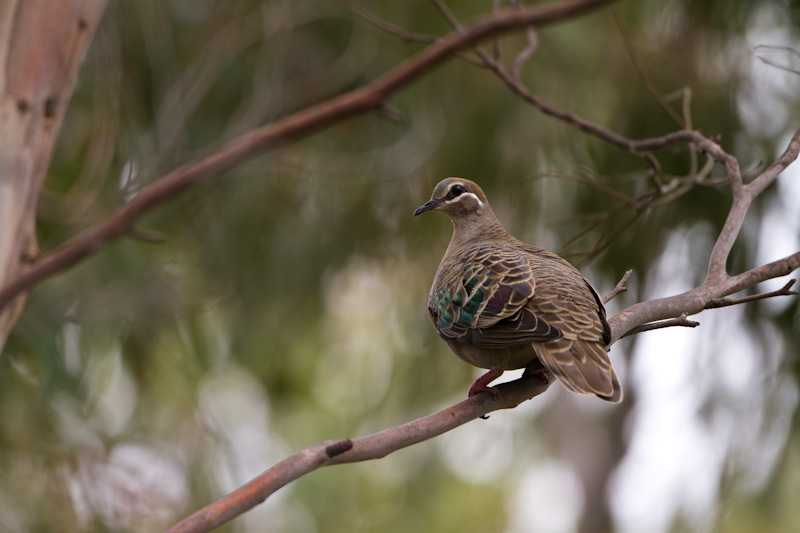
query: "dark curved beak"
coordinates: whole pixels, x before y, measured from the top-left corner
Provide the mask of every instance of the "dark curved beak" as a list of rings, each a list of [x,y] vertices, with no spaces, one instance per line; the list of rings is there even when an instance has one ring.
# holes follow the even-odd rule
[[[442,199],[432,199],[427,202],[415,210],[414,215],[415,216],[431,210],[435,208],[442,203]]]

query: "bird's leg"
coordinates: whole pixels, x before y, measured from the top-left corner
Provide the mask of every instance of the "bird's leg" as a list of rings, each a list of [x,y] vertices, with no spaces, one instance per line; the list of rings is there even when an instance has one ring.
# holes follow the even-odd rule
[[[536,377],[545,381],[549,381],[548,374],[547,375],[548,370],[538,358],[537,358],[527,366],[524,371],[521,379],[532,377]]]
[[[468,398],[480,392],[489,392],[493,397],[497,397],[499,393],[495,387],[488,387],[488,384],[503,374],[503,370],[491,369],[475,381],[470,387],[468,393]]]

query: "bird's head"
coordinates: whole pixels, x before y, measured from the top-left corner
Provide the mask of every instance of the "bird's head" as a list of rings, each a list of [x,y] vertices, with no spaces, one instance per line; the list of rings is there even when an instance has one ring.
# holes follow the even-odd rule
[[[415,210],[415,216],[431,210],[445,212],[453,221],[474,214],[479,214],[489,209],[488,200],[479,186],[475,183],[467,179],[452,177],[448,177],[438,183],[434,189],[430,200]]]

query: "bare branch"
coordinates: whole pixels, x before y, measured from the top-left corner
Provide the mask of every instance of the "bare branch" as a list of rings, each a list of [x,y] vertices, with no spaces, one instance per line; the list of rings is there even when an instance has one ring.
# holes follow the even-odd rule
[[[800,58],[800,50],[786,46],[776,45],[754,45],[754,50],[764,49],[773,50],[778,50],[787,52]]]
[[[494,46],[494,60],[489,56],[487,52],[475,44],[471,46],[473,50],[478,57],[469,56],[468,60],[473,63],[481,66],[488,67],[493,69],[499,66],[500,55],[499,40],[498,42],[499,35],[495,35]],[[455,31],[460,32],[463,26],[444,2],[443,0],[431,0],[434,4]],[[497,13],[499,9],[494,9],[492,13]]]
[[[497,63],[501,61],[501,49],[500,36],[496,35],[493,40],[493,51],[494,59]],[[493,0],[492,5],[492,12],[494,13],[498,12],[501,8],[502,0]]]
[[[606,223],[603,230],[590,250],[585,255],[581,262],[577,265],[579,269],[587,265],[590,261],[604,250],[622,233],[629,227],[644,213],[644,209],[637,209],[625,220],[609,233],[607,233],[610,227],[611,220],[609,218]]]
[[[613,11],[616,22],[629,56],[637,72],[648,90],[658,103],[677,124],[681,127],[689,127],[681,118],[676,111],[671,108],[645,71],[639,60],[626,28],[615,9]]]
[[[537,176],[539,178],[544,178],[549,177],[576,182],[595,190],[601,193],[614,198],[632,208],[636,208],[640,205],[638,201],[612,187],[605,185],[600,182],[570,174],[554,173],[545,173]]]
[[[512,63],[511,74],[514,79],[519,80],[521,75],[521,71],[526,61],[535,53],[538,48],[539,42],[537,33],[534,27],[530,26],[526,29],[527,45],[517,55]],[[512,0],[512,5],[519,8],[523,6],[519,0]]]
[[[182,165],[143,189],[109,218],[59,246],[29,269],[0,290],[0,309],[16,296],[52,276],[69,268],[101,249],[105,244],[128,233],[137,220],[157,206],[174,197],[202,179],[228,170],[257,155],[268,151],[280,145],[325,129],[347,118],[375,109],[394,93],[405,87],[459,51],[487,37],[520,27],[541,26],[572,18],[606,4],[611,0],[575,0],[570,2],[539,4],[520,9],[508,8],[488,16],[479,17],[457,32],[451,33],[376,80],[364,86],[305,109],[278,121],[256,129],[234,139],[210,154]]]
[[[513,408],[523,402],[543,393],[553,381],[553,375],[532,374],[514,381],[497,385],[498,395],[478,394],[457,404],[425,417],[367,436],[351,439],[322,442],[296,453],[277,464],[238,489],[210,505],[196,512],[168,530],[168,533],[183,533],[208,531],[227,522],[266,500],[269,496],[285,485],[317,469],[331,465],[380,459],[398,450],[435,437],[496,410]]]
[[[800,267],[800,251],[781,259],[749,270],[730,279],[730,286],[727,292],[719,296],[726,296],[740,291],[766,280],[787,275]]]
[[[787,275],[800,267],[800,251],[776,261],[757,267],[735,276],[728,276],[725,266],[730,252],[752,200],[790,164],[800,155],[800,129],[797,130],[784,153],[760,175],[747,185],[742,183],[738,162],[709,139],[695,140],[696,144],[720,162],[724,163],[728,173],[728,182],[734,193],[733,202],[710,256],[708,274],[701,285],[682,294],[635,304],[617,314],[609,320],[612,330],[612,343],[641,324],[700,313],[711,302],[753,286],[765,280]],[[692,131],[690,136],[699,136]]]
[[[434,4],[439,10],[451,26],[457,31],[461,30],[462,26],[458,20],[446,5],[443,0],[431,0]]]
[[[528,27],[526,30],[528,44],[518,53],[513,62],[511,70],[511,75],[514,79],[519,80],[521,75],[521,71],[524,64],[536,51],[538,48],[539,43],[536,31],[533,27]]]
[[[389,23],[372,14],[360,6],[347,0],[340,0],[340,2],[352,12],[367,22],[382,30],[392,34],[407,42],[416,42],[431,43],[436,41],[439,37],[435,35],[408,32],[397,26]]]
[[[631,330],[622,336],[625,337],[644,332],[671,327],[688,327],[693,328],[701,325],[697,322],[693,321],[687,319],[686,314],[682,314],[680,317],[641,325]]]
[[[782,155],[758,176],[747,185],[748,193],[753,197],[757,196],[779,176],[791,163],[795,161],[800,153],[800,127],[795,132],[786,149]]]
[[[628,269],[612,291],[606,296],[601,300],[604,305],[620,294],[627,291],[627,283],[633,272],[633,269]]]
[[[767,44],[761,44],[752,48],[755,50],[779,50],[782,52],[787,52],[796,57],[800,58],[800,50],[786,46],[782,46]],[[787,65],[782,65],[777,62],[760,55],[755,56],[766,64],[794,74],[800,74],[800,70],[791,67]]]
[[[704,309],[711,309],[735,305],[746,303],[778,296],[786,296],[795,295],[799,294],[795,291],[790,290],[796,281],[797,280],[792,279],[788,283],[778,290],[740,298],[724,298],[711,300],[705,305]]]
[[[736,276],[728,276],[718,279],[707,278],[701,285],[689,291],[673,296],[637,303],[623,310],[609,320],[612,331],[612,345],[629,331],[642,324],[678,317],[684,314],[688,316],[701,312],[709,302],[740,291],[764,281],[787,275],[800,267],[800,251],[780,260],[752,269]]]
[[[786,65],[781,64],[772,60],[766,58],[762,56],[757,56],[759,60],[766,64],[777,68],[783,70],[796,74],[800,75],[800,70],[792,68]]]
[[[729,183],[734,195],[731,207],[722,229],[713,249],[709,263],[708,277],[718,279],[727,276],[726,265],[730,252],[743,224],[745,216],[752,200],[774,181],[781,172],[800,155],[800,128],[794,134],[784,153],[763,172],[747,185],[743,184],[738,163],[733,157],[721,151],[723,155],[713,156],[720,162],[724,162],[728,173]]]
[[[682,91],[682,111],[684,128],[689,129],[693,129],[693,122],[691,112],[692,91],[690,87],[684,87]],[[690,167],[689,175],[697,175],[697,150],[695,145],[691,144],[689,145]]]

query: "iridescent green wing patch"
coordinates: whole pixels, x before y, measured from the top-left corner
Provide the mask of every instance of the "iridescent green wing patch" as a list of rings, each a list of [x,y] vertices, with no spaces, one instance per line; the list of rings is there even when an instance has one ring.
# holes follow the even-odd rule
[[[541,319],[527,307],[536,286],[529,264],[514,248],[478,246],[464,250],[453,262],[454,267],[443,274],[432,292],[431,314],[437,329],[443,337],[481,346],[500,346],[537,340],[541,341],[560,337],[561,333]]]

